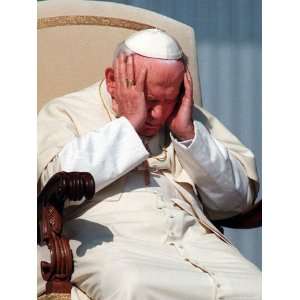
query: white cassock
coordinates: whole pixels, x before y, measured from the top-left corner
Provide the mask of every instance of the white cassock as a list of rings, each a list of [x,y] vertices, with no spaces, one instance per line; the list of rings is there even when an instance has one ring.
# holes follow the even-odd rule
[[[167,150],[162,149],[165,137],[163,133],[143,142],[126,118],[113,118],[102,126],[91,125],[94,129],[69,139],[42,169],[40,179],[43,186],[51,176],[58,171],[84,171],[93,174],[96,184],[96,195],[91,204],[78,206],[68,203],[65,233],[71,240],[75,265],[72,281],[77,288],[72,290],[72,299],[85,299],[80,290],[93,300],[106,300],[161,299],[166,300],[261,299],[261,273],[252,263],[245,259],[229,241],[209,223],[205,215],[215,219],[225,218],[247,210],[252,206],[255,195],[243,165],[221,142],[217,140],[201,122],[195,121],[195,138],[189,141],[179,142],[171,135],[171,145],[189,179],[179,185],[169,171],[170,167],[166,161]],[[39,115],[39,121],[43,129],[43,123],[53,118],[59,122],[59,116],[69,110],[68,119],[61,128],[72,127],[78,121],[72,112],[77,100],[82,98],[81,92],[71,94],[74,102],[62,97],[49,104]],[[85,90],[88,101],[84,104],[89,106],[95,93],[99,92],[97,83]],[[147,159],[150,167],[150,184],[145,186],[143,163]],[[109,98],[104,81],[99,89],[109,107]],[[51,122],[48,122],[48,136],[41,132],[40,144],[51,136]],[[38,288],[40,294],[44,289],[44,283],[39,275]],[[186,200],[190,198],[197,207]],[[188,184],[191,179],[195,186]],[[56,117],[53,110],[59,111]],[[46,249],[38,249],[41,253]]]

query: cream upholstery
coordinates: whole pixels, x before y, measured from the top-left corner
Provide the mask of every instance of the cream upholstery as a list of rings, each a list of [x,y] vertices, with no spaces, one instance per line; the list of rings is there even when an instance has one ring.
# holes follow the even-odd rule
[[[152,27],[156,27],[167,31],[178,40],[189,59],[190,68],[194,82],[194,98],[196,103],[201,105],[201,94],[199,81],[196,44],[193,29],[189,26],[151,11],[130,6],[110,2],[70,0],[50,0],[38,2],[38,105],[38,111],[49,100],[55,97],[84,88],[103,78],[105,68],[111,64],[114,49],[119,42],[136,30]]]

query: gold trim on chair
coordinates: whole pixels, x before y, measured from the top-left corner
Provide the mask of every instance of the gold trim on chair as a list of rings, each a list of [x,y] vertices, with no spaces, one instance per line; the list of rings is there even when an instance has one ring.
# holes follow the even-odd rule
[[[74,15],[70,16],[66,16],[46,17],[38,19],[37,28],[40,29],[59,26],[76,25],[90,25],[107,26],[114,27],[125,28],[133,30],[141,30],[150,28],[154,28],[154,26],[149,25],[133,21],[110,17],[94,16],[87,16]]]
[[[71,296],[70,294],[58,293],[53,293],[49,294],[45,294],[38,297],[38,300],[71,300]]]

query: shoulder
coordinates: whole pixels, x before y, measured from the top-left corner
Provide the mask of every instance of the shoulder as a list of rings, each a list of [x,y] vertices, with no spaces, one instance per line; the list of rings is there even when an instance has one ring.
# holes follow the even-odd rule
[[[40,116],[47,112],[62,111],[68,112],[75,111],[82,108],[85,110],[89,108],[90,106],[97,105],[98,102],[97,93],[99,87],[99,83],[95,83],[95,84],[83,89],[55,98],[49,101],[41,110],[38,115]]]
[[[71,128],[78,136],[101,127],[105,125],[110,120],[103,106],[99,92],[99,82],[98,82],[86,88],[54,99],[48,102],[41,110],[38,115],[38,127],[46,129],[52,124],[52,128],[56,128],[58,130],[63,130],[63,128]],[[59,125],[63,123],[63,127]]]

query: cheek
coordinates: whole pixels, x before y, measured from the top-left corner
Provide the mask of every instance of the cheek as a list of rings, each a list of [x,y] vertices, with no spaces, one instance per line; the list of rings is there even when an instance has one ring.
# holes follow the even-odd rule
[[[169,103],[171,104],[166,104],[164,108],[164,119],[166,120],[170,115],[173,111],[175,107],[176,103]]]

